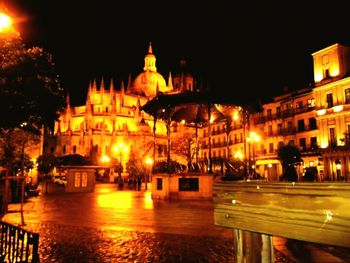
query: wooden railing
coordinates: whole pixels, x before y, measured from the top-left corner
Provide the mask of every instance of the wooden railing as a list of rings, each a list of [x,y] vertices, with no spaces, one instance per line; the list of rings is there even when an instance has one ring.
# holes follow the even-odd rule
[[[218,182],[213,184],[214,220],[216,225],[233,228],[235,233],[234,239],[237,252],[237,262],[242,262],[248,258],[264,257],[261,262],[273,262],[273,256],[272,236],[281,236],[286,238],[310,242],[346,247],[350,247],[350,183],[295,183],[279,182],[273,183],[261,181],[237,181],[235,182]]]
[[[39,247],[39,234],[28,231],[21,228],[5,222],[1,222],[0,252],[0,262],[6,262],[10,263],[14,262],[39,263],[38,245]]]

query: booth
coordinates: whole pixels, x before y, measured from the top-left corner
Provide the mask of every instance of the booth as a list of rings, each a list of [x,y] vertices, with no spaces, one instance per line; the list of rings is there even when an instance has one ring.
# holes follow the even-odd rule
[[[94,191],[95,183],[95,173],[96,169],[92,167],[84,166],[65,166],[66,172],[66,180],[67,182],[65,188],[65,192],[92,192]]]

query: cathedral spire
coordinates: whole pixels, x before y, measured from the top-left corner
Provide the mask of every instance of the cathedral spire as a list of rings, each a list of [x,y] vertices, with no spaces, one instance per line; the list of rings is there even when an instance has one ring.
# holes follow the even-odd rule
[[[97,89],[96,80],[96,79],[93,80],[92,89],[93,93],[95,93]]]
[[[148,54],[153,54],[152,45],[152,44],[153,43],[149,42]]]
[[[172,76],[171,72],[169,72],[168,83],[168,88],[172,90],[173,90],[173,85]]]
[[[124,106],[124,96],[125,92],[124,81],[121,81],[121,85],[120,98],[120,106]]]
[[[103,76],[101,80],[100,89],[101,93],[104,93],[104,88],[105,90],[104,83],[104,79]]]
[[[149,45],[148,52],[145,57],[144,60],[145,64],[144,65],[144,71],[150,71],[157,72],[156,63],[156,58],[154,54],[153,55],[153,51],[152,46],[150,41]]]
[[[70,108],[70,97],[68,92],[66,98],[66,103],[67,109]]]
[[[109,87],[110,91],[111,96],[113,96],[114,92],[114,85],[113,78],[111,78],[110,85],[110,89]]]

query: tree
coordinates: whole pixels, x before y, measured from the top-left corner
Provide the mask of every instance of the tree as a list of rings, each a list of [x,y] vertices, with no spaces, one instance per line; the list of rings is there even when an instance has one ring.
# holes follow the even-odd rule
[[[28,131],[39,133],[42,126],[52,125],[54,120],[57,120],[59,111],[65,106],[64,93],[55,69],[52,56],[41,48],[35,47],[27,49],[24,45],[19,37],[9,39],[0,37],[0,112],[5,113],[0,115],[0,128],[5,129],[24,128]]]
[[[0,113],[0,136],[2,140],[1,149],[0,161],[5,164],[7,177],[12,175],[14,162],[19,153],[21,157],[22,176],[24,172],[25,159],[24,148],[31,138],[29,135],[40,135],[44,127],[53,125],[54,121],[58,119],[59,113],[65,105],[64,93],[54,66],[53,59],[49,53],[38,47],[26,48],[18,34],[10,35],[0,36]],[[4,199],[4,205],[5,211],[7,210],[8,196],[8,180],[6,180]]]
[[[302,161],[301,154],[298,148],[291,144],[287,144],[289,145],[283,145],[278,148],[278,158],[280,161],[282,165],[283,169],[283,173],[282,178],[288,181],[297,181],[297,173],[295,167],[296,165],[300,165]]]

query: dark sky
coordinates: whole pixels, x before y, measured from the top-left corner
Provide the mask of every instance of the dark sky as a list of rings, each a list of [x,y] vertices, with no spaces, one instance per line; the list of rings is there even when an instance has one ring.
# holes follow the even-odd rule
[[[26,44],[40,46],[52,54],[64,88],[70,93],[72,104],[80,104],[84,102],[89,81],[95,79],[100,80],[102,76],[108,81],[112,76],[117,87],[122,79],[126,83],[129,72],[133,77],[142,71],[149,42],[152,42],[154,54],[156,55],[158,72],[167,79],[169,72],[176,68],[181,57],[185,58],[195,74],[199,75],[209,88],[237,96],[239,99],[252,101],[269,99],[273,95],[280,94],[286,85],[290,89],[305,87],[312,81],[312,53],[334,43],[350,44],[350,33],[347,9],[341,2],[334,1],[324,6],[317,0],[318,6],[307,0],[304,4],[298,4],[293,1],[278,1],[267,4],[262,1],[239,1],[244,3],[233,1],[130,1],[126,3],[119,1],[64,1],[25,0],[21,1],[4,1],[8,8],[18,16],[17,26]]]

